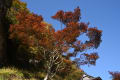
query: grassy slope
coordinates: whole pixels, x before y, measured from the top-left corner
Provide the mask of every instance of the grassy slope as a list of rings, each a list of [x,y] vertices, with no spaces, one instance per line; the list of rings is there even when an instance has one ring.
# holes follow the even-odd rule
[[[0,80],[37,80],[38,77],[40,79],[41,77],[41,80],[44,78],[45,74],[43,73],[37,72],[39,73],[35,73],[24,70],[20,70],[15,68],[7,67],[8,68],[4,68],[0,69]]]
[[[45,76],[45,73],[43,72],[30,72],[26,70],[21,70],[16,68],[10,67],[8,67],[4,68],[6,67],[0,69],[0,80],[43,80]],[[83,72],[79,70],[76,70],[72,72],[68,75],[63,78],[63,77],[56,75],[53,80],[80,80],[81,75],[82,77]]]

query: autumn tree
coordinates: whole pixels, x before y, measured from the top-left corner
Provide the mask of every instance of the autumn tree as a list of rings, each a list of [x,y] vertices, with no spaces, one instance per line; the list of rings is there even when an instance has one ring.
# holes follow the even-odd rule
[[[118,71],[114,72],[109,72],[112,77],[112,80],[120,80],[120,72],[116,72]]]
[[[25,59],[29,61],[30,60],[37,60],[38,62],[42,60],[44,60],[46,65],[46,69],[47,77],[52,78],[60,68],[63,63],[62,53],[61,52],[58,48],[59,47],[55,46],[55,40],[53,36],[54,32],[54,30],[51,25],[44,22],[42,16],[34,15],[36,14],[31,14],[27,12],[23,12],[23,11],[19,13],[16,17],[19,21],[19,22],[20,23],[11,25],[10,29],[9,29],[11,33],[10,38],[11,39],[16,38],[14,39],[20,43],[22,44],[18,47],[20,48],[22,45],[23,47],[27,45],[28,48],[25,50],[29,50],[32,55],[33,56],[29,56],[29,59]]]
[[[65,25],[63,29],[61,30],[59,30],[55,32],[57,41],[59,41],[59,43],[57,44],[63,45],[62,50],[66,50],[64,51],[66,52],[62,51],[66,54],[66,58],[74,57],[75,64],[76,63],[78,64],[76,65],[81,65],[88,64],[95,65],[96,60],[99,58],[98,54],[95,52],[94,52],[90,54],[86,53],[81,53],[83,52],[90,49],[97,49],[100,44],[101,40],[102,31],[97,29],[96,27],[90,28],[88,27],[89,25],[83,22],[80,22],[81,17],[80,8],[78,7],[73,11],[75,12],[68,11],[70,12],[65,12],[61,10],[57,12],[53,17],[52,15],[52,18],[59,21]],[[76,39],[80,36],[84,34],[86,34],[86,36],[90,39],[88,40],[87,40],[83,42],[82,41],[78,39]],[[67,51],[72,48],[74,51],[72,52]],[[79,56],[81,57],[77,58],[78,56],[76,55],[81,55]]]
[[[89,29],[89,25],[83,22],[80,22],[81,16],[79,7],[78,7],[73,11],[75,12],[67,11],[69,12],[65,12],[61,10],[56,13],[52,18],[61,22],[64,26],[64,28],[60,30],[55,31],[53,27],[49,24],[44,21],[42,16],[41,15],[37,15],[33,13],[30,13],[26,11],[20,11],[16,16],[17,21],[18,19],[18,23],[14,24],[11,25],[9,30],[11,34],[10,35],[10,39],[11,39],[18,42],[20,44],[19,47],[25,47],[27,51],[28,50],[30,57],[25,61],[29,61],[32,58],[39,61],[39,62],[43,60],[45,61],[45,66],[47,65],[47,72],[49,76],[50,77],[57,73],[58,72],[66,71],[69,72],[72,64],[77,64],[78,66],[87,64],[91,65],[95,65],[96,61],[99,57],[97,53],[96,52],[90,53],[92,54],[84,53],[84,51],[91,49],[96,49],[99,47],[101,40],[102,31],[97,29],[96,27],[90,28]],[[82,35],[85,34],[89,39],[83,42],[77,38]],[[74,59],[72,62],[69,58],[74,57]],[[62,66],[61,65],[64,63],[66,65],[63,65],[64,69],[60,67]],[[70,53],[70,49],[72,49],[75,51],[71,52]],[[78,58],[77,54],[81,56]],[[46,80],[49,78],[45,78]],[[32,53],[32,57],[31,55]]]

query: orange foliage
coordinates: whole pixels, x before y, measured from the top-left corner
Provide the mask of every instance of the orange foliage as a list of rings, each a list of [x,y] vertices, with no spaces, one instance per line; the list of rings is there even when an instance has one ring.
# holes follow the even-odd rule
[[[97,29],[98,28],[89,28],[87,23],[82,22],[78,22],[80,21],[80,16],[81,16],[80,12],[80,8],[78,6],[75,10],[74,8],[74,12],[68,11],[70,12],[65,12],[61,10],[56,13],[52,18],[57,20],[66,25],[64,27],[62,30],[57,30],[56,33],[53,27],[52,29],[52,26],[44,22],[42,16],[37,15],[33,13],[28,13],[24,11],[19,12],[16,17],[19,22],[18,24],[11,25],[9,30],[11,34],[10,33],[10,38],[12,39],[14,38],[20,40],[22,44],[30,46],[38,46],[38,45],[48,49],[54,49],[55,47],[59,47],[61,54],[65,53],[67,54],[66,57],[75,57],[76,59],[76,54],[80,54],[79,53],[92,48],[98,48],[99,44],[100,44],[101,40],[102,31]],[[87,62],[85,61],[86,64],[95,64],[95,62],[98,58],[98,55],[93,53],[94,54],[86,54],[84,55],[84,59],[88,61]],[[82,34],[86,34],[86,36],[90,39],[84,42],[83,42],[77,39],[78,37],[82,35]],[[75,50],[69,54],[68,49],[69,51],[72,48]],[[79,60],[81,60],[80,58]]]
[[[65,63],[69,65],[73,64],[72,63],[72,61],[70,60],[65,59],[63,60],[64,62]]]
[[[49,39],[52,35],[54,32],[54,30],[49,31],[51,30],[47,28],[47,26],[50,27],[48,24],[43,22],[43,20],[42,16],[39,16],[35,14],[31,14],[26,12],[20,12],[16,17],[19,22],[18,24],[12,25],[10,27],[9,31],[11,32],[10,36],[11,40],[12,38],[16,38],[22,42],[22,44],[25,44],[31,46],[41,45],[42,46],[50,47],[50,45],[53,45],[49,43],[53,42],[52,41],[52,39]]]
[[[57,12],[53,17],[52,15],[52,18],[57,20],[65,24],[66,24],[70,22],[78,22],[80,18],[81,14],[80,13],[80,8],[78,7],[73,11],[75,12],[68,11],[70,12],[65,12],[61,10]]]
[[[101,41],[101,35],[102,31],[97,29],[98,28],[89,28],[88,31],[87,35],[90,39],[90,42],[93,43],[95,48],[99,48],[98,47]]]
[[[111,80],[120,80],[120,72],[109,72],[112,76],[113,79]]]

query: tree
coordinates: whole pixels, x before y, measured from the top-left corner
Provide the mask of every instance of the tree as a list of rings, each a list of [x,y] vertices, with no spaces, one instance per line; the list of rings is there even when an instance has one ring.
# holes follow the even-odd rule
[[[48,23],[43,22],[43,20],[42,16],[39,16],[34,14],[30,14],[27,12],[21,12],[16,16],[19,21],[18,24],[15,24],[11,25],[10,29],[9,29],[11,33],[10,35],[10,39],[11,39],[15,38],[16,40],[16,41],[20,42],[23,46],[27,45],[28,46],[28,50],[34,55],[30,56],[30,58],[31,60],[31,58],[40,61],[44,59],[45,62],[47,67],[45,67],[46,69],[47,74],[46,79],[51,78],[53,77],[63,64],[63,60],[61,52],[58,48],[57,46],[54,46],[55,42],[54,37],[53,39],[54,30],[51,25],[47,24]],[[20,44],[19,48],[21,46]]]
[[[116,72],[118,71],[114,72],[109,72],[112,77],[112,80],[120,80],[120,72]]]
[[[11,5],[10,3],[11,7],[9,9],[8,7],[4,20],[5,18],[4,23],[6,38],[6,43],[7,51],[6,49],[7,56],[6,54],[8,61],[7,59],[7,63],[11,65],[15,65],[16,64],[16,60],[15,57],[16,59],[16,55],[18,47],[18,46],[17,42],[13,42],[10,38],[9,40],[9,35],[10,33],[9,32],[10,24],[17,24],[17,22],[18,22],[16,18],[16,14],[20,12],[21,11],[25,11],[29,12],[29,11],[26,6],[27,4],[23,2],[22,2],[19,0],[12,0]],[[10,4],[7,2],[6,2],[6,3]]]
[[[75,63],[78,65],[83,65],[87,64],[91,65],[95,65],[96,61],[99,57],[97,53],[94,53],[96,52],[90,54],[86,53],[82,53],[85,51],[93,48],[96,49],[97,49],[100,44],[102,31],[97,29],[96,27],[92,28],[87,27],[89,26],[89,25],[83,22],[79,22],[81,16],[79,7],[78,7],[73,11],[75,12],[68,11],[70,12],[65,12],[61,10],[56,13],[52,18],[57,20],[64,24],[64,28],[60,30],[55,31],[53,27],[49,24],[44,21],[41,15],[37,15],[33,13],[30,13],[26,11],[20,11],[16,16],[17,21],[18,19],[18,23],[14,24],[11,25],[9,30],[11,34],[10,35],[10,39],[12,39],[16,41],[20,44],[19,47],[22,45],[23,46],[28,46],[26,47],[30,54],[33,54],[28,60],[32,58],[39,61],[44,60],[45,62],[44,66],[49,66],[45,69],[47,69],[47,75],[45,79],[46,80],[49,78],[53,78],[51,77],[58,72],[62,71],[61,68],[62,70],[61,66],[64,67],[64,71],[66,68],[69,71],[71,65]],[[82,41],[77,39],[80,35],[85,34],[90,39],[83,42]],[[69,58],[74,57],[74,59],[72,62]],[[75,50],[72,52],[68,51],[71,49]],[[81,56],[78,58],[77,54]],[[64,64],[68,65],[66,66],[62,65]]]
[[[56,37],[58,40],[59,41],[65,46],[62,46],[68,49],[65,51],[67,51],[72,48],[73,49],[75,50],[71,53],[71,52],[65,52],[67,56],[65,57],[73,57],[75,58],[74,61],[79,65],[90,64],[95,65],[96,60],[99,58],[98,54],[96,53],[95,52],[90,54],[86,53],[80,54],[83,52],[92,48],[97,49],[101,41],[101,39],[102,31],[97,29],[96,27],[90,28],[89,29],[88,24],[81,22],[79,22],[81,18],[80,9],[78,6],[74,11],[75,12],[68,11],[70,12],[65,12],[61,10],[57,12],[53,17],[52,15],[52,18],[59,21],[65,25],[64,29],[56,31]],[[77,39],[78,37],[82,35],[82,34],[86,34],[86,36],[90,39],[83,42],[82,41]],[[77,55],[81,55],[80,58],[76,58],[76,57]]]

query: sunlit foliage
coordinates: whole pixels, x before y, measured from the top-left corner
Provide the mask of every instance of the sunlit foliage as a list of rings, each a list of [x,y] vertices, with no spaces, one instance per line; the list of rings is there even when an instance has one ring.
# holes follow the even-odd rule
[[[9,21],[12,25],[13,24],[17,23],[16,16],[17,13],[19,13],[19,11],[28,11],[29,13],[29,10],[27,8],[27,4],[23,2],[22,2],[19,0],[13,0],[12,3],[11,8],[8,9],[6,17]]]

